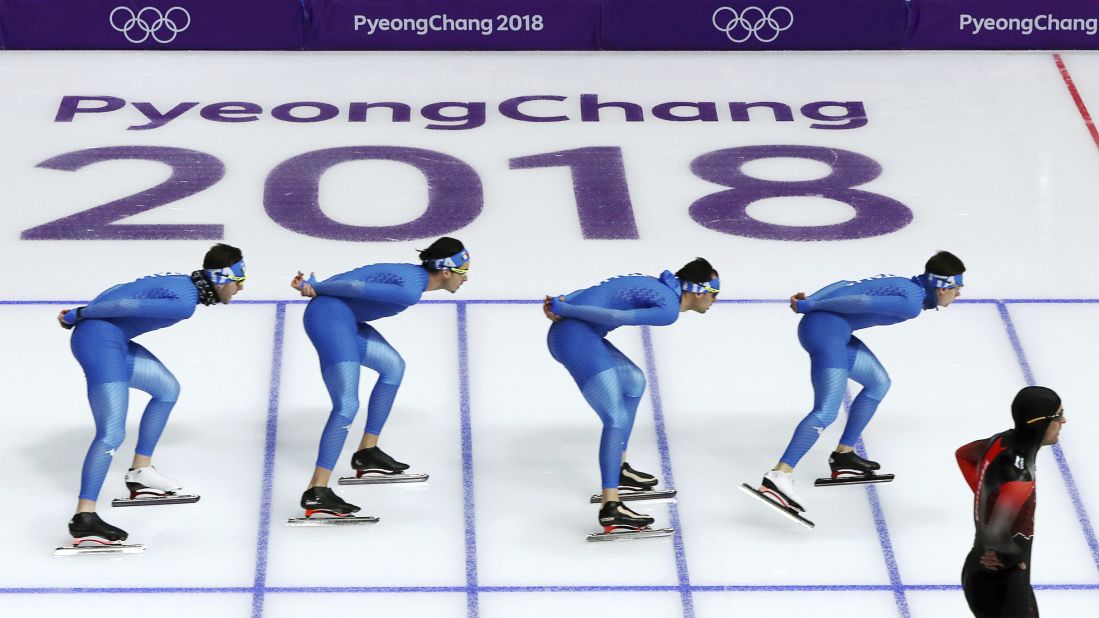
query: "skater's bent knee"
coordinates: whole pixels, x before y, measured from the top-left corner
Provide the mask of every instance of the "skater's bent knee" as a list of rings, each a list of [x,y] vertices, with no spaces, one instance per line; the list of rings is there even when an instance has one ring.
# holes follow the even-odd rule
[[[865,385],[863,391],[867,396],[880,401],[882,400],[891,388],[891,380],[888,375],[883,375],[875,383]]]

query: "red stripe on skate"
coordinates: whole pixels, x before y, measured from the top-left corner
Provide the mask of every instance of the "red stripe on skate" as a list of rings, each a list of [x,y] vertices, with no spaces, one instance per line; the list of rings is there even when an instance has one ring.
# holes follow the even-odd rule
[[[1074,102],[1089,131],[1096,146],[1099,147],[1099,132],[1084,102],[1075,85],[1072,77],[1064,63],[1060,54],[1052,54],[1055,62]]]

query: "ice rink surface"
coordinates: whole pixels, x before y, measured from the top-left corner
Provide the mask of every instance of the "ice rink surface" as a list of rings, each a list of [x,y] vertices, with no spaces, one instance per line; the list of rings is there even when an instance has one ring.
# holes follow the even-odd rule
[[[952,617],[969,615],[957,581],[972,538],[971,495],[953,460],[956,447],[1008,428],[1013,394],[1028,382],[1051,386],[1062,395],[1068,421],[1059,447],[1041,451],[1033,573],[1043,617],[1099,616],[1099,461],[1093,352],[1099,347],[1099,278],[1095,277],[1099,141],[1086,110],[1099,108],[1099,54],[782,54],[16,53],[0,54],[0,197],[4,206],[0,256],[8,274],[0,295],[5,430],[0,438],[0,492],[10,500],[0,519],[7,536],[0,567],[0,616],[278,617],[361,614],[391,617],[639,616],[651,617]],[[183,391],[154,461],[203,497],[198,504],[114,510],[145,397],[132,395],[128,435],[104,486],[99,513],[150,549],[140,556],[54,558],[76,498],[80,464],[93,432],[83,376],[54,317],[114,284],[157,272],[191,272],[209,245],[221,240],[242,247],[250,270],[246,288],[230,306],[199,307],[191,320],[139,338],[179,377]],[[329,403],[289,280],[299,268],[326,277],[366,263],[415,261],[415,251],[443,233],[463,239],[474,257],[470,281],[455,295],[431,292],[420,306],[374,324],[408,361],[405,378],[380,444],[432,478],[424,486],[342,487],[339,493],[382,521],[360,528],[285,528],[309,479]],[[963,301],[904,324],[859,332],[892,375],[893,388],[865,434],[865,448],[898,479],[876,487],[811,488],[844,424],[834,423],[798,468],[797,478],[816,530],[797,528],[734,489],[771,468],[811,403],[808,364],[784,298],[842,279],[915,274],[939,248],[957,253],[968,265]],[[675,537],[618,543],[585,543],[595,527],[599,425],[569,376],[547,353],[541,295],[573,291],[617,274],[674,270],[699,254],[722,272],[722,301],[706,315],[686,314],[668,328],[621,328],[609,338],[646,371],[649,385],[630,444],[631,462],[679,490],[676,503],[644,505]],[[344,473],[366,411],[354,424],[336,474]]]

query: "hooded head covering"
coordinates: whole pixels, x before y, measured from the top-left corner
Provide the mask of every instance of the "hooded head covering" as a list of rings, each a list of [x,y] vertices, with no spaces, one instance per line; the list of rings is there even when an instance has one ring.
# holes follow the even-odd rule
[[[1045,434],[1046,430],[1061,404],[1061,398],[1051,389],[1040,386],[1028,386],[1019,391],[1012,403],[1012,416],[1014,421],[1016,434],[1021,442],[1031,445],[1038,445]]]

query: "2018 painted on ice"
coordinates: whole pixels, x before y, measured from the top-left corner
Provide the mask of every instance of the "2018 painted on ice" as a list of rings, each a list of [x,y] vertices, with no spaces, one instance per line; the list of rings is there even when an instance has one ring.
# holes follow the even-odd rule
[[[354,146],[316,150],[298,155],[275,166],[265,180],[264,207],[271,219],[291,231],[318,238],[364,242],[420,239],[452,233],[472,223],[485,205],[481,177],[469,164],[453,156],[432,150],[397,146]],[[862,154],[836,148],[802,145],[761,145],[726,148],[702,154],[689,163],[691,171],[702,179],[728,188],[699,198],[688,207],[689,216],[703,227],[726,234],[771,240],[796,241],[841,240],[879,236],[903,229],[912,219],[911,209],[893,198],[856,188],[877,178],[883,170],[877,162]],[[24,230],[20,237],[25,240],[106,240],[223,239],[221,224],[120,224],[116,221],[189,197],[216,184],[225,174],[225,164],[214,155],[184,148],[149,146],[119,146],[83,149],[59,155],[37,164],[42,168],[72,172],[103,161],[126,160],[155,161],[171,167],[170,178],[147,190]],[[427,209],[415,220],[390,226],[362,226],[337,222],[323,212],[319,202],[319,180],[332,166],[353,161],[390,161],[412,166],[424,176],[428,188]],[[586,147],[511,158],[510,169],[569,167],[581,230],[585,239],[639,239],[621,147]],[[845,203],[856,213],[846,222],[829,225],[805,226],[779,225],[760,220],[750,215],[748,205],[761,200],[786,197],[821,197]],[[825,177],[809,180],[769,180],[748,175],[742,170],[749,162],[778,158],[806,159],[826,164],[830,171]]]

